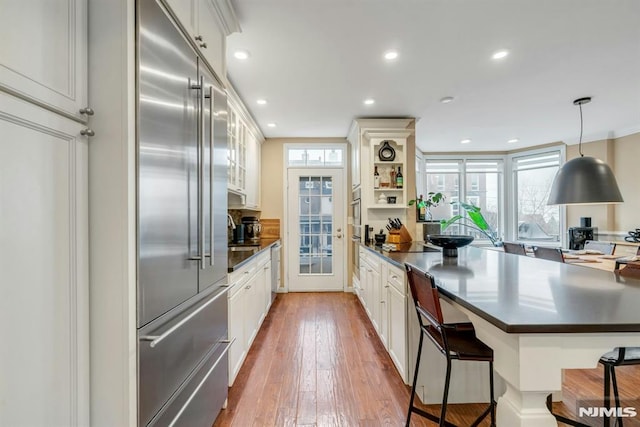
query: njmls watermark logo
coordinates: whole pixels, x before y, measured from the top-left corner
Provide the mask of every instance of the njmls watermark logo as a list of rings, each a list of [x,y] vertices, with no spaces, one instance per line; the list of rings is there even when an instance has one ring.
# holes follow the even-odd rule
[[[605,407],[602,400],[598,399],[599,400],[582,400],[577,402],[577,415],[581,418],[598,418],[603,419],[607,418],[612,419],[616,418],[639,419],[638,416],[640,412],[640,399],[632,399],[634,400],[624,399],[620,401],[620,406],[615,406],[613,399],[609,408]]]
[[[581,417],[596,417],[601,418],[608,417],[610,418],[637,417],[638,413],[635,407],[614,407],[610,408],[602,407],[580,407],[578,410],[578,415]]]

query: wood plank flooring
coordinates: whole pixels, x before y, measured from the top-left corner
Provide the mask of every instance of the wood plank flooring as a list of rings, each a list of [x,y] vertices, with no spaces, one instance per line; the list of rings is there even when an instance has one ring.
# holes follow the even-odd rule
[[[291,293],[279,295],[265,321],[229,394],[228,407],[221,413],[213,426],[404,426],[411,388],[405,386],[356,297],[346,293]],[[553,410],[575,419],[575,400],[602,395],[602,369],[568,371],[565,376],[564,402],[555,404]],[[619,385],[624,397],[630,399],[640,397],[640,367],[617,368]],[[469,425],[484,408],[481,404],[449,405],[447,420],[461,426]],[[412,421],[413,426],[433,426],[434,424],[414,414]],[[439,410],[439,405],[425,405],[424,409],[436,415]],[[640,420],[625,420],[625,426],[640,426]],[[624,385],[635,384],[636,388]]]

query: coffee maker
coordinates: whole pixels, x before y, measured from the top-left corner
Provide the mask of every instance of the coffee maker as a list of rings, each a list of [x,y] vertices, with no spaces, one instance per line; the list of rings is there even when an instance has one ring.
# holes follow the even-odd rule
[[[580,250],[584,249],[585,242],[588,240],[596,240],[597,236],[597,228],[591,227],[591,217],[580,217],[580,227],[570,227],[568,230],[568,234],[569,250]]]
[[[254,243],[259,242],[260,238],[261,229],[261,225],[258,218],[254,216],[250,216],[246,217],[242,217],[242,223],[244,228],[245,240],[249,240],[249,241]]]

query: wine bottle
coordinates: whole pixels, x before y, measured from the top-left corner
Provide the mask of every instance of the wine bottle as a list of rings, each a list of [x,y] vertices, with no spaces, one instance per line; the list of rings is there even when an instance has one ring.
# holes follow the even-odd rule
[[[421,221],[425,221],[426,219],[426,205],[423,199],[423,195],[420,195],[420,197],[418,203],[418,220]]]
[[[396,180],[395,171],[393,167],[391,167],[390,172],[390,188],[395,188],[396,186]]]
[[[398,171],[396,174],[396,179],[395,177],[396,184],[396,188],[400,188],[399,189],[403,188],[403,177],[400,166],[398,166]]]
[[[374,189],[379,189],[380,187],[380,177],[378,171],[377,166],[375,166],[374,173]]]

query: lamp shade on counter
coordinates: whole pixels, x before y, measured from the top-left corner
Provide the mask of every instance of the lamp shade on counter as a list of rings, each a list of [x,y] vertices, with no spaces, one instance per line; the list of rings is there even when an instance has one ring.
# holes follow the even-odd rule
[[[554,180],[548,201],[548,205],[573,204],[622,203],[623,199],[611,168],[603,161],[592,157],[582,156],[573,159],[565,163],[559,170]]]

